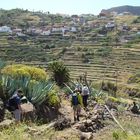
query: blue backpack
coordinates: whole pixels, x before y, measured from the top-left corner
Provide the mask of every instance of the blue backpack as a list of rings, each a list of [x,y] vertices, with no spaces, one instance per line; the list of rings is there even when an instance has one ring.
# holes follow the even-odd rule
[[[79,103],[77,95],[72,95],[72,105],[78,105]]]

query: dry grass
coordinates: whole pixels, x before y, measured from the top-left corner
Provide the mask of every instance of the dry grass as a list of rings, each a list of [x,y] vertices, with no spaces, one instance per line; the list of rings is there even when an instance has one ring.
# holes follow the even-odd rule
[[[132,23],[133,20],[137,18],[137,16],[131,15],[126,15],[124,16],[117,16],[115,19],[116,22],[119,23],[124,23],[128,24],[128,25]]]

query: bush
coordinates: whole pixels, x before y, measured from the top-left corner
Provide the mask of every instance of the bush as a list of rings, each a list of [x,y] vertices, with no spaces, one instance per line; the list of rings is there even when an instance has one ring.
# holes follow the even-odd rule
[[[112,135],[114,140],[139,140],[140,139],[140,135],[138,134],[139,135],[130,134],[120,131],[116,131],[115,133],[114,131]]]
[[[138,73],[132,76],[128,79],[127,83],[140,83],[140,73]]]
[[[1,70],[2,74],[8,75],[14,77],[18,77],[16,78],[21,77],[30,77],[31,79],[38,80],[44,80],[48,77],[47,76],[46,72],[42,69],[34,67],[23,65],[19,64],[19,65],[17,64],[15,65],[8,65]]]
[[[132,23],[137,24],[135,23],[140,23],[140,16],[138,17],[134,20],[133,21]]]
[[[51,90],[48,95],[47,97],[48,101],[47,99],[49,105],[54,107],[58,107],[60,104],[60,99],[58,95],[56,90]]]
[[[124,48],[132,48],[132,45],[131,44],[128,44],[124,45]]]
[[[120,103],[120,100],[117,98],[110,96],[108,96],[108,102],[119,103]]]
[[[112,48],[110,47],[102,47],[98,49],[97,49],[95,53],[100,56],[105,57],[110,56],[108,55],[112,52]]]
[[[113,96],[116,96],[117,88],[117,87],[114,83],[110,82],[104,83],[103,81],[102,84],[102,90],[107,91],[108,91],[109,94]]]

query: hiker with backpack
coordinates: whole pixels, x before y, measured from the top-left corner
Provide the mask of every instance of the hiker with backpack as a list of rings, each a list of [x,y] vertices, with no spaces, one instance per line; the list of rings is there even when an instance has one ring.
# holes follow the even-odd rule
[[[18,123],[20,122],[21,118],[22,109],[21,106],[21,100],[20,99],[22,95],[22,91],[19,89],[16,91],[15,91],[14,95],[9,99],[8,103],[8,107],[7,107],[9,110],[10,111],[14,114],[15,122]]]
[[[85,85],[83,85],[82,90],[82,94],[81,92],[83,103],[83,105],[86,109],[88,104],[87,102],[89,94],[89,88]]]
[[[75,89],[72,94],[71,104],[73,108],[74,112],[74,121],[80,121],[79,117],[80,115],[82,102],[82,98],[80,92],[79,93],[78,89]]]
[[[133,107],[131,108],[131,112],[135,114],[140,114],[139,107],[135,101],[133,103]]]

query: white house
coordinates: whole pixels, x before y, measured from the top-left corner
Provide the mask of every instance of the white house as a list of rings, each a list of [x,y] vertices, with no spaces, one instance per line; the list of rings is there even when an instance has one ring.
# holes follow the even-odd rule
[[[110,22],[106,24],[105,27],[108,28],[114,28],[115,26],[116,25],[112,22]]]
[[[40,34],[43,35],[50,35],[51,33],[51,31],[49,30],[45,30],[47,31],[44,31]]]
[[[10,27],[6,26],[1,26],[0,28],[0,32],[3,32],[12,33],[12,31]]]
[[[52,32],[58,32],[62,31],[61,27],[53,27],[52,30]]]
[[[22,29],[18,28],[16,28],[12,30],[14,31],[12,32],[18,33],[22,32]]]
[[[71,32],[77,32],[76,27],[71,27]]]
[[[61,28],[62,30],[62,32],[63,36],[64,36],[66,32],[70,31],[70,27],[66,26],[65,26]]]
[[[20,32],[17,32],[16,35],[20,37],[25,37],[26,35]]]

